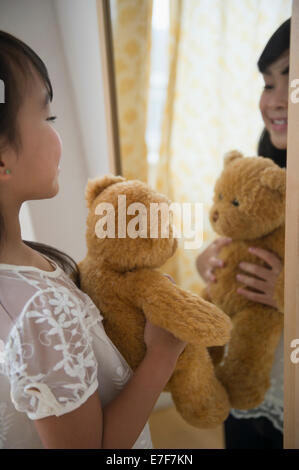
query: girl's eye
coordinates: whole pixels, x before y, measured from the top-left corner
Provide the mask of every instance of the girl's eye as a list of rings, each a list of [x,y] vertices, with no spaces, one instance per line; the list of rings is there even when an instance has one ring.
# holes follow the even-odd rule
[[[232,202],[233,205],[235,206],[239,206],[239,203],[237,199],[234,199]]]
[[[57,116],[51,116],[47,118],[47,121],[53,121],[54,122],[57,118]]]
[[[271,85],[266,85],[265,84],[264,89],[267,90],[273,89],[273,86]]]

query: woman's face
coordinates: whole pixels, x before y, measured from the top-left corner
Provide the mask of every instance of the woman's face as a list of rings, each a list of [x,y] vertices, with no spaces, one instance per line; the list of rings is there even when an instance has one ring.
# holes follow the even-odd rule
[[[267,67],[263,75],[265,86],[261,96],[259,105],[266,129],[268,130],[273,145],[279,149],[287,149],[287,132],[288,124],[287,120],[288,110],[289,62],[289,50],[287,50],[272,64]]]

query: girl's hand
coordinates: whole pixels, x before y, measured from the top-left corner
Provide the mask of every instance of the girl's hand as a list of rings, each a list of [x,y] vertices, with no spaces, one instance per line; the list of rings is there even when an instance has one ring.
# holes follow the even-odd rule
[[[274,292],[277,279],[283,267],[282,263],[278,257],[269,251],[257,247],[253,247],[248,249],[249,252],[257,256],[266,262],[271,268],[266,268],[258,265],[246,262],[242,262],[238,265],[242,270],[253,275],[252,277],[244,274],[239,274],[236,276],[237,280],[251,287],[260,291],[262,293],[256,293],[243,288],[238,288],[237,292],[250,300],[271,306],[277,309],[277,304],[273,297]]]
[[[157,326],[153,324],[146,319],[146,322],[144,332],[144,340],[147,347],[147,352],[154,351],[158,352],[161,359],[167,357],[176,360],[186,347],[187,343],[181,340],[176,337],[171,333],[163,328]]]
[[[211,243],[196,259],[196,267],[199,273],[202,278],[207,284],[216,281],[216,278],[213,273],[213,269],[216,267],[218,268],[224,266],[224,262],[221,259],[217,257],[222,247],[232,242],[232,238],[218,238]]]
[[[184,349],[187,343],[182,341],[177,338],[171,333],[166,330],[151,323],[146,319],[146,323],[144,333],[144,340],[146,344],[148,351],[155,349],[162,352],[160,354],[168,354],[175,359],[179,356]],[[171,282],[175,284],[174,279],[168,274],[164,273],[164,276],[168,278]]]

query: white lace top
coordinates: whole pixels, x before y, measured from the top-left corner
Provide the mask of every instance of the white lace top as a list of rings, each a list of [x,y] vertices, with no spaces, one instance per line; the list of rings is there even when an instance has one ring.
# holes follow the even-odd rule
[[[127,382],[133,373],[126,361],[107,336],[103,327],[101,314],[90,298],[77,287],[63,270],[52,260],[45,256],[56,269],[50,273],[34,267],[0,264],[0,448],[11,449],[43,448],[34,425],[33,420],[53,415],[60,416],[79,407],[97,390],[103,407],[115,397]],[[153,448],[148,423],[147,423],[132,448]]]
[[[265,395],[264,400],[258,407],[250,410],[240,410],[232,409],[231,414],[237,418],[253,418],[266,417],[271,421],[274,427],[283,433],[283,420],[284,398],[284,347],[283,332],[281,338],[275,353],[274,361],[271,372],[271,385]]]

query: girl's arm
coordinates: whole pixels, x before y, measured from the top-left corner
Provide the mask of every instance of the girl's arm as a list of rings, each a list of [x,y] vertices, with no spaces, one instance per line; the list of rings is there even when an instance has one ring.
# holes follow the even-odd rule
[[[82,405],[74,411],[65,414],[59,417],[52,416],[34,421],[38,433],[45,448],[58,449],[85,449],[89,448],[96,449],[131,449],[143,429],[158,398],[172,374],[178,357],[184,348],[186,344],[176,338],[166,331],[147,322],[145,332],[145,341],[148,347],[150,343],[155,347],[149,347],[143,360],[133,375],[116,398],[109,403],[102,409],[100,398],[97,391]]]
[[[131,448],[134,444],[146,423],[159,396],[172,374],[176,361],[154,352],[147,354],[142,362],[136,370],[135,373],[121,393],[110,403],[103,410],[103,427],[102,448],[112,449],[114,448],[127,449]]]

